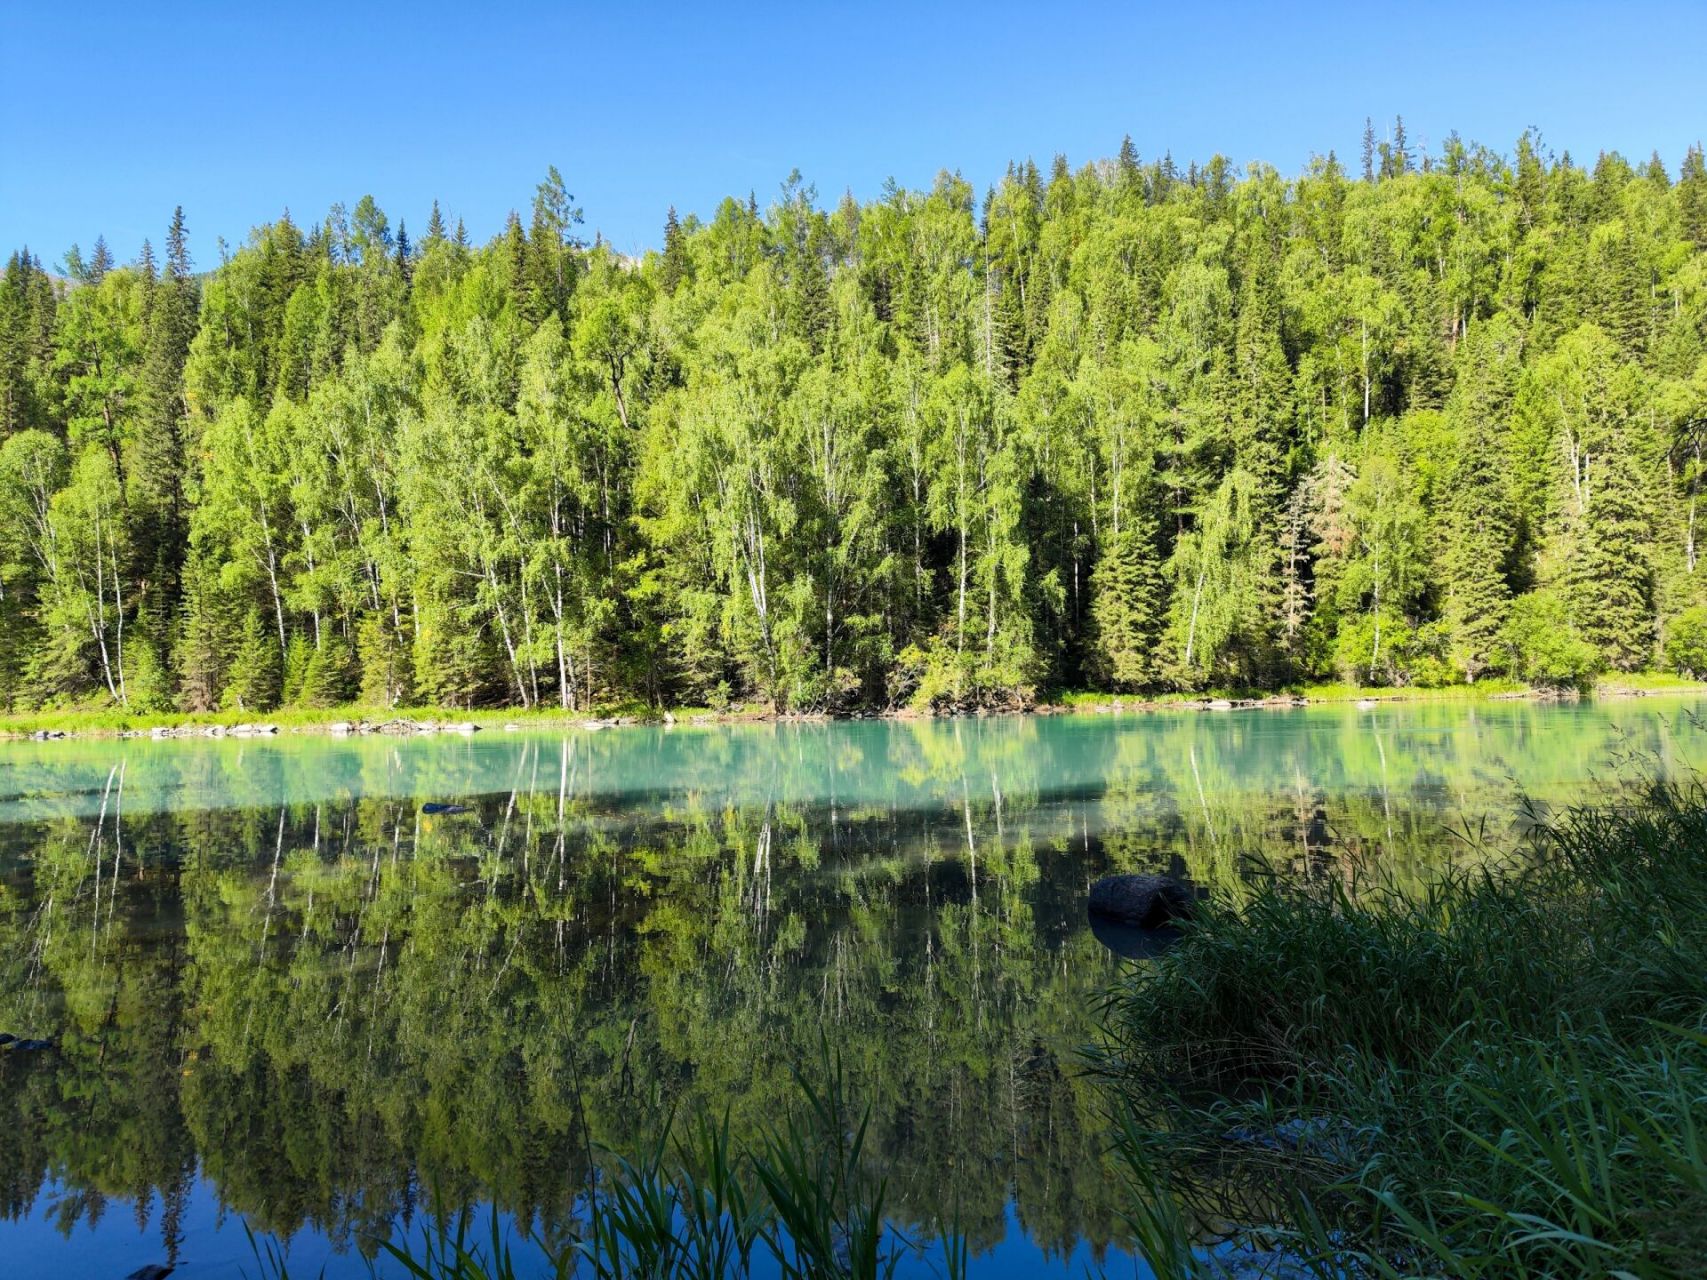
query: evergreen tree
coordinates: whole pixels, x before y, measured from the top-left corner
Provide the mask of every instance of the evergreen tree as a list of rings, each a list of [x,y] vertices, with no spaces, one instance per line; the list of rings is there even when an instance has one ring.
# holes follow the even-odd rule
[[[1506,570],[1516,545],[1515,515],[1506,478],[1506,456],[1504,446],[1521,349],[1521,334],[1505,316],[1475,326],[1458,354],[1458,379],[1448,411],[1456,446],[1447,476],[1441,571],[1445,589],[1444,613],[1454,664],[1473,682],[1497,662],[1511,596]]]
[[[1121,190],[1127,192],[1141,191],[1142,175],[1139,156],[1130,134],[1123,136],[1116,162],[1118,181]]]
[[[175,612],[181,600],[181,577],[187,544],[187,513],[184,502],[186,409],[183,387],[183,372],[197,322],[199,290],[192,271],[182,206],[176,208],[168,233],[164,271],[150,302],[146,346],[139,385],[141,406],[133,461],[128,470],[139,508],[136,550],[145,573],[168,613]]]
[[[1146,513],[1126,525],[1103,553],[1092,575],[1093,652],[1088,671],[1099,687],[1126,691],[1156,686],[1160,673],[1157,661],[1158,642],[1166,619],[1166,586],[1157,549],[1155,523]]]
[[[395,260],[398,271],[406,287],[411,282],[413,270],[412,246],[407,233],[405,220],[400,219],[395,244]]]
[[[1698,142],[1689,148],[1682,165],[1676,189],[1680,224],[1684,237],[1698,249],[1707,249],[1707,159],[1704,155],[1702,145]]]
[[[263,712],[274,709],[281,704],[283,686],[282,655],[260,610],[251,608],[245,615],[224,698],[226,704],[242,711]]]
[[[683,235],[677,217],[675,208],[672,204],[668,209],[664,230],[664,246],[660,280],[660,286],[667,295],[673,295],[687,272],[686,252]]]

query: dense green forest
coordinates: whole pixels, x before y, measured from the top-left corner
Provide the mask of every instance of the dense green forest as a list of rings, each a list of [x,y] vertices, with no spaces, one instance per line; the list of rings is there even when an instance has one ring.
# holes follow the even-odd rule
[[[1707,166],[1697,145],[1677,171],[1602,154],[1591,171],[1523,136],[1509,157],[1451,138],[1438,155],[1416,155],[1399,126],[1348,174],[1332,153],[1289,181],[1271,168],[1142,162],[1128,141],[1110,162],[1015,166],[983,197],[959,175],[828,210],[795,174],[772,203],[727,199],[709,221],[668,216],[661,250],[634,261],[583,235],[581,215],[555,169],[501,235],[481,248],[436,208],[417,240],[367,198],[306,229],[285,215],[212,263],[193,260],[183,212],[133,266],[72,249],[56,274],[26,250],[12,255],[0,287],[0,704],[120,704],[141,710],[346,703],[588,707],[620,700],[712,705],[750,697],[787,710],[1024,704],[1039,689],[1257,688],[1326,676],[1368,684],[1438,684],[1495,674],[1557,684],[1645,666],[1707,672],[1707,612],[1695,526],[1707,413]]]

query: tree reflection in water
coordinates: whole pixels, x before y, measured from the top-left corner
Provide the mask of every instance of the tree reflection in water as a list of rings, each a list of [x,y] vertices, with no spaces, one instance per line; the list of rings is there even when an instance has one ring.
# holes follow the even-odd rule
[[[321,1238],[356,1260],[428,1204],[495,1205],[548,1236],[569,1223],[591,1152],[635,1149],[674,1111],[728,1111],[734,1132],[756,1132],[825,1039],[842,1055],[856,1099],[867,1100],[896,1218],[911,1232],[957,1214],[976,1254],[1021,1229],[1030,1249],[1051,1257],[1123,1246],[1119,1177],[1105,1161],[1100,1099],[1077,1065],[1099,990],[1122,964],[1084,925],[1084,888],[1105,870],[1167,867],[1236,894],[1256,854],[1289,875],[1336,875],[1358,860],[1413,878],[1440,858],[1478,855],[1446,830],[1449,819],[1512,811],[1513,776],[1541,800],[1572,798],[1631,749],[1676,766],[1678,744],[1651,710],[1414,708],[1383,721],[1349,713],[795,726],[622,735],[510,736],[479,743],[33,744],[1,747],[10,778],[0,796],[0,1030],[57,1037],[55,1051],[0,1058],[0,1111],[12,1141],[0,1171],[4,1216],[135,1232],[170,1260],[196,1180],[260,1233]],[[472,811],[426,817],[419,804],[449,797]]]

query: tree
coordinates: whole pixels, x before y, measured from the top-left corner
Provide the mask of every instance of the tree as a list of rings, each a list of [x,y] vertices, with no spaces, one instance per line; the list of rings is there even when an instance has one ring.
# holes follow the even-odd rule
[[[1559,518],[1553,546],[1576,629],[1612,668],[1632,671],[1650,659],[1655,646],[1652,498],[1642,464],[1656,453],[1639,407],[1647,397],[1640,369],[1621,362],[1612,339],[1592,324],[1574,329],[1529,375],[1528,396],[1550,428],[1555,445]]]
[[[676,291],[687,272],[688,266],[683,234],[677,217],[674,205],[668,208],[664,231],[664,246],[660,282],[661,288],[666,295],[673,295]]]
[[[797,173],[762,214],[755,199],[726,199],[707,223],[668,213],[660,252],[631,258],[580,238],[581,215],[554,169],[486,244],[435,207],[417,245],[367,196],[299,229],[287,211],[198,274],[179,210],[160,253],[118,268],[104,245],[67,253],[64,279],[21,248],[0,275],[0,483],[0,700],[260,707],[294,699],[586,707],[627,698],[835,711],[918,702],[948,709],[1024,705],[1038,686],[1262,686],[1335,676],[1402,684],[1512,672],[1545,681],[1677,661],[1704,599],[1696,526],[1707,428],[1707,166],[1692,147],[1677,178],[1608,153],[1585,169],[1526,133],[1507,157],[1454,136],[1421,172],[1401,119],[1384,145],[1366,121],[1364,182],[1348,182],[1332,152],[1290,179],[1261,164],[1141,162],[1129,140],[1106,162],[1015,163],[980,199],[960,174],[825,210]]]
[[[165,265],[161,280],[148,297],[147,336],[139,383],[141,403],[133,459],[128,469],[128,483],[135,496],[137,553],[154,585],[160,610],[170,614],[179,606],[188,524],[184,483],[188,459],[185,447],[186,419],[183,373],[198,319],[199,289],[192,271],[182,206],[176,209],[168,232]]]
[[[1160,674],[1157,658],[1158,641],[1166,618],[1166,585],[1155,543],[1156,537],[1153,521],[1146,515],[1114,535],[1096,566],[1091,582],[1094,647],[1089,669],[1101,687],[1129,690],[1156,685]]]
[[[1516,547],[1516,514],[1506,480],[1504,443],[1521,353],[1521,334],[1508,318],[1500,317],[1475,327],[1459,350],[1457,382],[1447,410],[1457,445],[1447,482],[1440,570],[1445,590],[1444,617],[1450,633],[1453,661],[1471,682],[1497,662],[1498,644],[1512,597],[1506,571]]]

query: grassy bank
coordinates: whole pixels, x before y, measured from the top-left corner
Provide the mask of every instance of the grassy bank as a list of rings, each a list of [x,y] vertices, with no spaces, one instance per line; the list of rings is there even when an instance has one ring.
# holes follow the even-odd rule
[[[1179,946],[1111,993],[1101,1068],[1119,1100],[1121,1147],[1135,1175],[1134,1224],[1160,1276],[1209,1276],[1231,1259],[1253,1268],[1266,1260],[1324,1275],[1688,1277],[1707,1273],[1707,793],[1660,787],[1625,808],[1574,812],[1548,828],[1506,875],[1449,875],[1421,898],[1405,898],[1375,885],[1264,889],[1240,911],[1212,904]]]
[[[335,723],[401,719],[474,724],[489,730],[511,724],[527,728],[575,726],[594,720],[746,722],[777,718],[761,704],[744,704],[718,709],[703,707],[653,708],[641,703],[619,703],[570,713],[556,707],[463,709],[427,706],[388,709],[357,705],[322,708],[284,708],[264,713],[228,710],[201,713],[143,712],[105,704],[15,712],[0,715],[0,738],[26,736],[39,732],[86,736],[106,736],[164,728],[265,723],[287,732],[322,732]],[[1058,693],[1038,705],[1038,710],[1080,713],[1191,710],[1216,702],[1273,702],[1301,699],[1310,704],[1342,704],[1368,701],[1447,703],[1489,701],[1548,696],[1553,692],[1506,680],[1485,680],[1475,684],[1425,688],[1370,688],[1344,684],[1303,685],[1278,691],[1216,690],[1162,697],[1083,691]],[[1596,686],[1594,697],[1617,697],[1669,693],[1707,692],[1707,683],[1667,674],[1624,675]]]
[[[284,732],[317,732],[337,723],[380,722],[399,719],[445,723],[472,723],[488,729],[514,723],[526,727],[548,727],[615,718],[656,719],[659,713],[649,711],[643,705],[623,704],[600,707],[592,711],[567,712],[557,707],[529,709],[495,708],[472,710],[426,706],[385,709],[359,705],[324,708],[283,708],[263,713],[233,710],[194,713],[137,711],[111,705],[18,712],[0,716],[0,735],[20,736],[42,731],[84,735],[107,735],[160,728],[221,725],[228,728],[242,723],[276,725]]]

